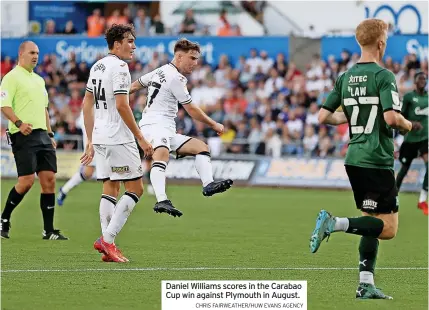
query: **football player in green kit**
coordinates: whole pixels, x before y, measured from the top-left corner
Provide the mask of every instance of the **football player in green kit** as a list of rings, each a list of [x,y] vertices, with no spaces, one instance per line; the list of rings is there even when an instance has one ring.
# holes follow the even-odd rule
[[[418,208],[422,210],[425,215],[429,214],[427,201],[428,195],[428,110],[428,93],[426,89],[427,81],[427,75],[423,72],[416,73],[414,78],[415,84],[415,90],[405,94],[403,101],[402,114],[414,124],[412,125],[419,127],[419,130],[413,131],[405,135],[404,141],[400,148],[399,159],[402,165],[397,177],[396,183],[398,190],[400,189],[402,182],[408,171],[413,160],[421,155],[426,167],[426,172],[424,177],[423,186],[419,197]]]
[[[356,30],[356,39],[361,48],[361,57],[358,63],[338,77],[333,90],[319,112],[319,123],[335,125],[349,123],[350,140],[345,162],[345,167],[353,192],[357,208],[361,210],[362,216],[353,218],[335,217],[325,210],[320,211],[317,218],[316,225],[310,239],[310,251],[315,254],[323,240],[335,232],[344,232],[361,236],[359,248],[359,284],[355,294],[357,299],[392,299],[374,285],[374,275],[379,239],[389,240],[395,237],[398,225],[398,204],[394,170],[394,152],[393,129],[397,129],[403,134],[409,132],[413,125],[401,115],[401,105],[394,74],[390,71],[378,65],[382,59],[386,48],[388,24],[378,19],[367,19],[360,23]],[[342,112],[335,111],[341,107]]]

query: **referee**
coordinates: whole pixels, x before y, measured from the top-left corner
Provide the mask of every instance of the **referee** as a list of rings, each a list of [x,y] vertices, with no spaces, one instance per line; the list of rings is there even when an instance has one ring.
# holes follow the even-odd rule
[[[10,226],[10,218],[13,211],[22,200],[25,195],[31,188],[35,179],[35,173],[37,173],[41,187],[40,203],[44,224],[43,239],[50,240],[69,240],[53,227],[55,200],[55,174],[57,170],[56,153],[55,149],[56,145],[51,131],[48,110],[48,96],[43,79],[33,71],[38,62],[39,50],[36,44],[30,41],[24,41],[19,48],[18,65],[4,76],[1,85],[1,110],[3,114],[9,121],[8,129],[10,137],[10,142],[15,159],[18,176],[18,182],[11,190],[8,196],[5,207],[1,215],[1,238],[9,238]]]

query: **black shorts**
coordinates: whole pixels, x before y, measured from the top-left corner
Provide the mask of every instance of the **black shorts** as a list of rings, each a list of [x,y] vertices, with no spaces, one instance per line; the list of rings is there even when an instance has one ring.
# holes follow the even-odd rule
[[[404,142],[401,146],[399,155],[399,159],[402,164],[407,165],[411,165],[412,160],[418,157],[428,153],[428,139],[423,141],[413,143],[409,142]]]
[[[357,208],[364,212],[371,213],[377,213],[388,214],[398,212],[399,206],[397,198],[398,194],[393,170],[387,169],[364,168],[355,166],[346,165],[345,168],[351,184]]]
[[[18,176],[32,175],[41,171],[50,171],[57,172],[57,165],[56,152],[46,131],[36,129],[29,135],[26,136],[20,133],[11,134],[12,150],[15,159]]]

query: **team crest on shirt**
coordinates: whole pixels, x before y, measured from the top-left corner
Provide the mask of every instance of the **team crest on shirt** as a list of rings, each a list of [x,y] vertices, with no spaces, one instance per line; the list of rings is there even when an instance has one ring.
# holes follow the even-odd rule
[[[2,100],[6,99],[8,95],[7,91],[6,90],[2,90],[0,95],[1,99]]]
[[[167,139],[166,138],[162,138],[161,141],[165,144],[167,144]]]

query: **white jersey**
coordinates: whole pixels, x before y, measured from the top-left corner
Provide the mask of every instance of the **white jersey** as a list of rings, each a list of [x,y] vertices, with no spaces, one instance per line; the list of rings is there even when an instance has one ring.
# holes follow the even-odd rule
[[[115,55],[110,54],[96,62],[91,68],[86,90],[94,94],[94,127],[92,140],[93,144],[112,145],[124,144],[135,141],[133,134],[123,121],[116,107],[115,95],[122,94],[129,94],[131,82],[131,77],[127,63],[123,61]]]
[[[148,93],[146,106],[142,114],[142,118],[138,125],[141,126],[155,124],[161,124],[166,127],[175,128],[175,120],[178,110],[178,104],[187,104],[191,102],[191,97],[187,88],[187,80],[177,69],[171,62],[139,78],[138,80],[143,87],[148,87]]]

